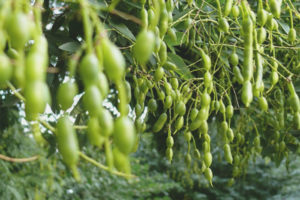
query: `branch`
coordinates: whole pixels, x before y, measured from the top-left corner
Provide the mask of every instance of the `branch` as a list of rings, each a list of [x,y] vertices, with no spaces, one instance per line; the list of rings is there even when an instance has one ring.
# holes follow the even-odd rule
[[[136,23],[141,25],[142,24],[140,19],[139,19],[136,17],[120,11],[113,9],[115,10],[113,10],[109,12],[120,17],[126,20],[130,20]]]
[[[40,156],[35,156],[27,158],[14,158],[8,157],[4,155],[0,154],[0,159],[7,161],[12,162],[20,163],[33,161],[38,159],[39,157]]]

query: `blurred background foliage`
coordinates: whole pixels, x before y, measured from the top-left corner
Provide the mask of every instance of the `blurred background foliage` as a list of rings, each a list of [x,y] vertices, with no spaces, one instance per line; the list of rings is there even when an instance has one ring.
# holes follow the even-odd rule
[[[57,153],[47,155],[44,150],[37,146],[33,139],[24,135],[24,126],[18,122],[0,133],[0,153],[5,153],[12,157],[28,157],[36,154],[40,154],[40,160],[26,163],[13,163],[0,160],[0,199],[15,199],[19,200],[26,199],[86,199],[90,200],[105,199],[109,200],[152,199],[212,199],[275,199],[297,199],[300,194],[300,172],[299,168],[300,158],[292,154],[289,162],[283,162],[278,166],[259,157],[248,165],[247,171],[244,175],[231,181],[231,166],[224,161],[216,159],[217,153],[213,154],[214,160],[212,168],[214,172],[213,187],[209,186],[203,175],[196,174],[187,169],[180,151],[184,147],[176,149],[174,161],[171,165],[166,159],[164,155],[159,152],[159,144],[154,141],[152,133],[147,133],[142,137],[138,151],[132,157],[132,172],[139,178],[128,180],[110,174],[82,160],[79,165],[82,182],[78,183],[74,180],[70,172],[65,166]],[[85,148],[86,154],[102,162],[105,156],[95,148],[90,145]]]

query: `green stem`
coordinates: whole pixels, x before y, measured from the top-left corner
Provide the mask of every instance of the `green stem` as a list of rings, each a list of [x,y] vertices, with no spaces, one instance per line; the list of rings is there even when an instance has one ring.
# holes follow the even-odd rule
[[[79,152],[79,155],[84,159],[94,165],[101,169],[108,171],[110,171],[108,166],[106,166],[89,157],[82,152]],[[129,178],[136,178],[136,176],[127,174],[121,172],[115,171],[111,171],[111,173],[122,177]]]
[[[89,12],[88,6],[88,2],[85,0],[80,0],[80,4],[82,9],[81,10],[81,14],[82,14],[84,30],[85,38],[87,45],[87,50],[88,52],[92,52],[92,33],[91,29],[92,25],[89,19],[89,17],[88,10]]]
[[[126,94],[125,83],[122,81],[118,81],[116,84],[118,92],[119,98],[119,109],[121,116],[126,116],[127,114],[127,98]]]
[[[216,2],[217,4],[219,17],[222,17],[222,13],[220,1],[218,0],[216,0]]]

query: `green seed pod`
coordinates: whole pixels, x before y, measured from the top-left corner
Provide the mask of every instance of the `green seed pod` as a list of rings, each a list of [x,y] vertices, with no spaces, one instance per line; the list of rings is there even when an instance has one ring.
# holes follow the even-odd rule
[[[60,118],[59,117],[56,128],[56,134],[58,145],[58,149],[61,154],[66,165],[72,169],[76,168],[79,158],[79,147],[77,137],[71,121],[70,120],[68,116],[64,116]]]
[[[230,128],[228,128],[226,134],[227,137],[230,142],[232,142],[234,139],[234,134],[232,129]]]
[[[239,62],[239,60],[238,55],[234,52],[230,55],[229,60],[230,64],[233,66],[237,66]]]
[[[226,161],[230,164],[232,164],[233,158],[231,152],[231,150],[229,144],[225,144],[223,148]]]
[[[155,72],[154,76],[154,80],[157,82],[161,80],[164,75],[164,69],[162,67],[158,67]]]
[[[167,119],[167,115],[166,113],[162,113],[159,117],[158,119],[153,126],[153,129],[152,129],[154,133],[159,132],[163,127]]]
[[[225,121],[224,120],[221,124],[221,131],[225,133],[226,133],[229,127],[227,122]]]
[[[267,35],[266,29],[263,27],[262,27],[258,29],[257,34],[257,40],[258,44],[262,44],[266,39]]]
[[[185,117],[181,116],[180,117],[179,116],[175,122],[175,130],[177,130],[177,131],[181,129],[183,127],[184,123],[184,118]]]
[[[183,116],[185,113],[186,112],[186,108],[185,104],[181,101],[179,101],[176,105],[175,110],[175,114],[177,114],[181,116]]]
[[[219,19],[218,24],[220,32],[223,32],[228,33],[229,31],[229,25],[227,20],[225,19],[227,18],[222,17],[220,18]]]
[[[228,105],[226,108],[226,117],[229,119],[231,119],[233,115],[234,111],[234,109],[232,105]]]
[[[164,109],[168,109],[172,106],[173,100],[171,96],[169,95],[165,98],[164,105]]]
[[[212,154],[209,152],[205,152],[204,157],[204,162],[206,166],[206,167],[210,167],[212,162]]]
[[[174,140],[172,136],[170,134],[167,138],[166,143],[167,147],[169,148],[173,147],[174,143]]]
[[[250,81],[246,81],[243,85],[242,90],[242,101],[245,105],[247,107],[249,106],[253,99],[252,86],[251,82]]]
[[[192,135],[190,131],[187,131],[184,133],[184,137],[187,142],[190,142],[192,137]]]
[[[133,47],[133,54],[138,63],[142,64],[143,66],[148,61],[154,49],[155,40],[155,36],[153,32],[145,29],[144,29],[138,34],[135,45]]]
[[[234,5],[231,10],[231,13],[234,18],[237,18],[239,16],[240,12],[239,7],[236,5]]]
[[[167,148],[166,152],[166,156],[169,161],[171,162],[173,157],[173,152],[172,148]]]
[[[206,168],[204,172],[206,180],[210,183],[211,186],[212,184],[213,174],[210,168]]]
[[[269,0],[269,3],[268,1],[270,8],[270,9],[274,17],[275,16],[276,18],[280,18],[281,8],[282,0]]]
[[[260,109],[263,111],[267,111],[268,109],[268,103],[265,97],[260,97],[259,100]]]
[[[157,106],[157,101],[153,98],[151,99],[150,99],[148,103],[148,107],[149,111],[153,112],[153,113],[157,110],[158,104]]]
[[[288,41],[292,43],[296,40],[296,35],[297,37],[296,30],[294,28],[290,28],[288,35]]]
[[[268,16],[268,15],[267,11],[262,8],[258,10],[257,13],[257,23],[262,27],[266,24]]]

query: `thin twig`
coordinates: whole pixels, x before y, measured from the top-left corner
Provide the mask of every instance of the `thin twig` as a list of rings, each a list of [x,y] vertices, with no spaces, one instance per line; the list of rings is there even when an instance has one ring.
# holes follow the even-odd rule
[[[108,166],[106,166],[89,157],[82,152],[79,152],[79,155],[84,159],[94,165],[100,168],[110,172],[113,174],[127,178],[136,178],[136,176],[135,175],[127,174],[121,172],[115,171],[111,171]]]
[[[113,10],[109,12],[120,17],[126,20],[129,20],[141,25],[142,24],[141,20],[134,16],[128,14],[121,11],[116,10],[116,9]]]
[[[0,159],[11,162],[15,162],[20,163],[28,162],[36,160],[40,157],[39,156],[35,156],[27,158],[14,158],[10,157],[0,154]]]

